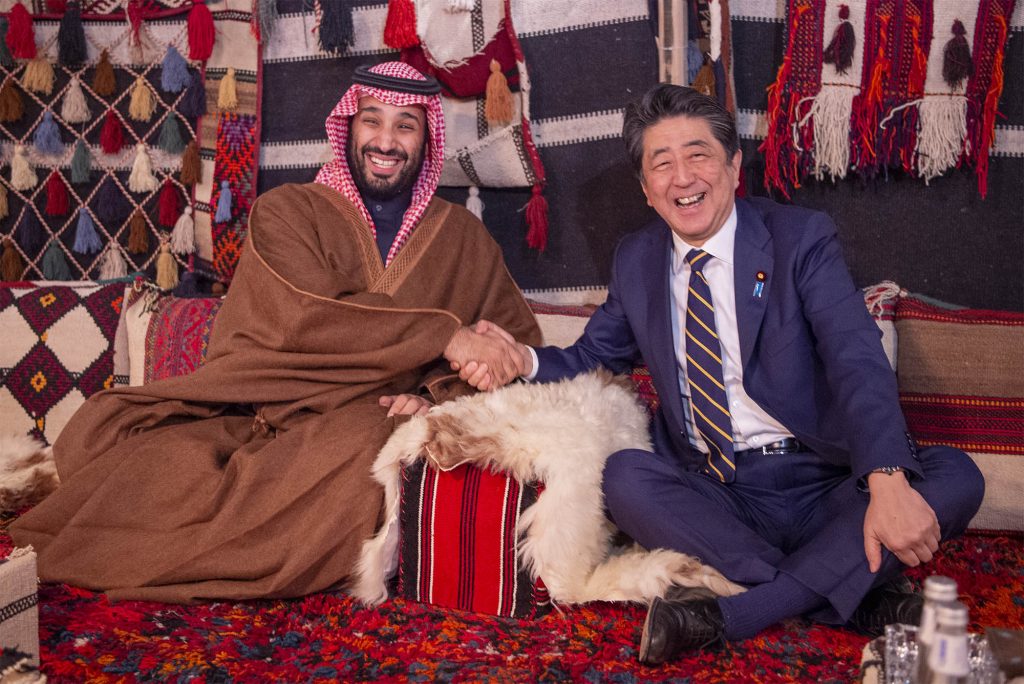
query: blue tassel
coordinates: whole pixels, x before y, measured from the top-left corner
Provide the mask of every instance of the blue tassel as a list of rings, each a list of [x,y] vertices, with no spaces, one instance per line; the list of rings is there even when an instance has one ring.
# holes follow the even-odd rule
[[[31,258],[41,250],[46,240],[45,230],[40,223],[36,214],[29,205],[24,212],[22,217],[16,229],[16,239],[28,257]]]
[[[321,11],[321,20],[319,28],[319,36],[321,47],[327,52],[342,55],[354,41],[354,32],[351,8],[339,2],[329,0],[320,3]]]
[[[60,131],[54,119],[51,110],[46,110],[43,119],[34,135],[34,145],[39,152],[46,155],[62,155],[64,150],[63,144],[61,140]]]
[[[228,180],[224,180],[221,184],[221,191],[218,199],[215,217],[215,222],[226,222],[231,220],[232,216],[231,212],[232,196]]]
[[[58,33],[58,59],[61,64],[69,66],[74,66],[86,61],[87,57],[86,39],[82,22],[80,8],[77,2],[72,2],[68,6],[60,22]]]
[[[168,45],[167,51],[162,62],[161,87],[165,92],[174,93],[180,92],[190,84],[191,77],[187,62],[173,45]]]
[[[80,210],[76,228],[75,239],[73,249],[76,252],[84,254],[91,254],[99,252],[103,246],[102,242],[96,230],[95,225],[86,207],[83,206]]]
[[[58,244],[56,239],[51,241],[42,261],[42,267],[43,275],[46,280],[72,280],[72,275],[71,270],[66,260],[64,252]]]
[[[119,226],[123,221],[128,211],[125,207],[125,200],[122,194],[111,179],[107,179],[100,188],[92,205],[97,216],[103,224],[110,226]]]
[[[179,105],[179,112],[188,119],[196,119],[207,114],[207,109],[206,90],[199,72],[193,72],[190,84]]]

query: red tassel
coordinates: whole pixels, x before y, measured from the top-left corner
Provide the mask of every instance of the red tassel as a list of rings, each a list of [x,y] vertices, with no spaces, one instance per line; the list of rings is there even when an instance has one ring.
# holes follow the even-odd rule
[[[102,150],[108,154],[114,154],[120,151],[124,145],[124,136],[121,121],[111,108],[107,113],[106,118],[101,131],[100,142]]]
[[[159,200],[159,222],[164,226],[172,228],[181,214],[180,197],[178,192],[168,178],[164,183]]]
[[[35,59],[37,52],[31,15],[22,3],[18,1],[11,9],[9,15],[9,26],[6,38],[7,44],[13,57],[20,59]]]
[[[533,186],[531,198],[526,207],[526,218],[528,229],[526,240],[529,247],[543,252],[546,248],[548,233],[548,204],[542,193],[542,188],[539,184]]]
[[[140,33],[143,21],[143,12],[141,4],[138,0],[130,0],[125,11],[131,31],[131,35],[129,41],[129,45],[136,46],[141,45]]]
[[[69,210],[69,200],[66,185],[58,172],[54,171],[50,176],[47,183],[47,190],[46,213],[51,216],[62,216],[67,214]]]
[[[399,49],[414,47],[420,44],[416,29],[416,22],[415,9],[412,0],[389,0],[384,33],[384,43],[392,48]]]
[[[193,0],[193,5],[188,17],[188,30],[189,56],[191,60],[206,61],[211,56],[215,38],[216,31],[211,10],[200,0]]]

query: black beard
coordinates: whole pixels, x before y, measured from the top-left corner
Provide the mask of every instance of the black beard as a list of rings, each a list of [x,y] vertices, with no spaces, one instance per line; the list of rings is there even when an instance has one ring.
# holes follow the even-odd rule
[[[353,143],[351,139],[346,151],[346,157],[349,169],[354,182],[361,195],[376,201],[388,201],[406,193],[412,188],[419,176],[423,160],[423,153],[421,152],[419,163],[414,166],[408,165],[394,178],[389,180],[381,179],[369,173],[366,167],[364,155],[370,152],[374,152],[382,155],[399,157],[404,161],[408,161],[408,155],[398,150],[385,151],[375,147],[365,146],[360,150],[360,154],[356,155]]]

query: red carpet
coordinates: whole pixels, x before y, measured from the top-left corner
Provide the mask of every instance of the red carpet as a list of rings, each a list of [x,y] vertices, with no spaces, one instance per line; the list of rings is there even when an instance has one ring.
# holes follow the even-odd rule
[[[173,680],[178,681],[368,681],[641,682],[656,681],[729,682],[848,682],[856,679],[861,651],[867,639],[846,630],[793,621],[718,653],[694,656],[667,667],[649,668],[637,665],[636,658],[644,608],[599,604],[556,611],[540,621],[520,621],[442,610],[395,599],[374,610],[362,608],[340,593],[317,595],[294,601],[265,601],[185,607],[141,602],[110,603],[99,594],[60,585],[45,585],[39,590],[42,669],[52,682]],[[944,545],[928,572],[954,576],[971,611],[973,632],[987,626],[1024,627],[1024,535],[975,533]],[[9,520],[0,520],[0,557],[10,552],[10,539],[2,532]],[[919,582],[926,573],[913,570],[907,574]]]

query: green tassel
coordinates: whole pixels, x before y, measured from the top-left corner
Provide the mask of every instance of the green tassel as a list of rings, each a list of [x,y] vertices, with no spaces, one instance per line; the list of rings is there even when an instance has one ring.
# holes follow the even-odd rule
[[[72,280],[72,275],[71,270],[67,262],[63,251],[58,245],[56,241],[51,241],[44,256],[42,264],[43,275],[46,280]]]
[[[83,140],[79,140],[76,146],[71,163],[71,177],[72,183],[84,183],[89,181],[91,177],[91,156],[88,147]]]
[[[16,65],[8,48],[6,38],[9,26],[8,20],[6,16],[0,18],[0,64],[6,69],[10,71],[15,69]]]
[[[160,148],[171,154],[180,154],[185,149],[186,145],[182,138],[179,125],[174,115],[169,115],[165,120],[161,128],[158,144]]]

